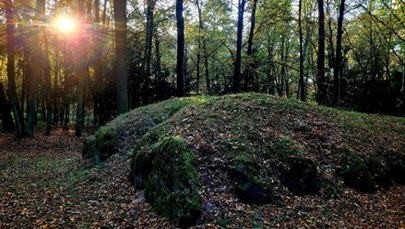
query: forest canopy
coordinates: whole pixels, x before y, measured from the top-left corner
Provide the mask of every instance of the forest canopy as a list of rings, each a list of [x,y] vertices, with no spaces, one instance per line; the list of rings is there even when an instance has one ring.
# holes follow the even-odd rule
[[[50,134],[51,127],[56,125],[65,126],[75,122],[76,135],[81,135],[85,121],[94,126],[101,126],[114,117],[131,109],[175,96],[198,95],[217,95],[242,92],[259,92],[317,102],[322,105],[333,106],[362,111],[395,115],[405,115],[405,5],[403,0],[357,0],[353,1],[265,0],[176,0],[84,0],[5,0],[0,3],[0,113],[4,129],[10,131],[16,129],[20,137],[34,135],[34,127],[39,119],[47,122],[46,134]]]

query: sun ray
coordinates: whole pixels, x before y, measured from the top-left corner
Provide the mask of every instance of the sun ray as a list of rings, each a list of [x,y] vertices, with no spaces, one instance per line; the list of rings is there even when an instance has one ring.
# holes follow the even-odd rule
[[[56,26],[59,31],[63,33],[69,33],[73,32],[77,29],[77,25],[75,21],[71,18],[64,16],[63,17],[59,17],[56,22]]]

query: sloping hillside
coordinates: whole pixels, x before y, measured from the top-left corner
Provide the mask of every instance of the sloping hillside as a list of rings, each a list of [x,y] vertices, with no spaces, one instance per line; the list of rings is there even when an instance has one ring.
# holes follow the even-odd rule
[[[173,225],[183,226],[212,224],[234,227],[296,227],[303,226],[330,227],[403,226],[405,222],[405,205],[404,188],[397,184],[404,184],[405,164],[405,119],[336,110],[260,94],[243,94],[220,97],[177,99],[135,110],[118,118],[96,133],[85,146],[85,155],[111,155],[120,150],[122,158],[127,153],[133,157],[125,163],[132,163],[130,176],[135,188],[141,191],[137,193],[137,201],[144,203],[143,190],[147,201],[153,206],[155,212],[172,220]],[[102,165],[99,170],[109,171],[110,160],[104,170]],[[154,219],[152,225],[159,225],[159,219]],[[133,134],[142,129],[142,134]],[[133,217],[146,217],[137,214]]]

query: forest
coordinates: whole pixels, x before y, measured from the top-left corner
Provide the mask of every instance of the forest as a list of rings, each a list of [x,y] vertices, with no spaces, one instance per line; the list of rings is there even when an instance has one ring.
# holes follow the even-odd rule
[[[0,5],[0,183],[6,185],[0,188],[0,228],[51,227],[95,228],[100,227],[148,228],[153,227],[251,228],[332,227],[405,227],[404,173],[405,169],[405,6],[404,0],[153,0],[1,0]]]
[[[179,1],[173,2],[161,0],[116,2],[104,1],[3,1],[1,6],[2,12],[0,95],[2,119],[6,129],[12,130],[10,111],[12,111],[19,136],[33,136],[37,118],[47,122],[47,134],[54,125],[65,126],[75,121],[77,135],[81,135],[85,120],[92,125],[101,126],[123,111],[166,99],[176,95],[219,95],[241,92],[260,92],[353,110],[394,115],[403,115],[405,111],[404,98],[404,34],[405,28],[404,5],[402,1],[284,1]]]

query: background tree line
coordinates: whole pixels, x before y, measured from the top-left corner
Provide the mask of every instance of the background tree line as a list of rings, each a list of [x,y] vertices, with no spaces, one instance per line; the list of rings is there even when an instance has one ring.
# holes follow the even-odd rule
[[[405,115],[405,5],[403,0],[358,0],[347,2],[343,0],[278,0],[126,0],[3,0],[0,4],[1,9],[0,46],[0,113],[4,130],[13,131],[15,127],[19,136],[34,136],[34,127],[39,119],[46,122],[46,134],[50,134],[52,126],[67,126],[74,121],[77,135],[81,135],[85,120],[96,126],[102,125],[117,115],[133,108],[176,96],[203,94],[212,95],[242,92],[258,92],[274,94],[283,97],[294,97],[303,101],[314,100],[320,104],[364,111],[396,115]],[[53,28],[52,20],[59,15],[68,15],[76,20],[79,26],[77,33],[62,33]]]

